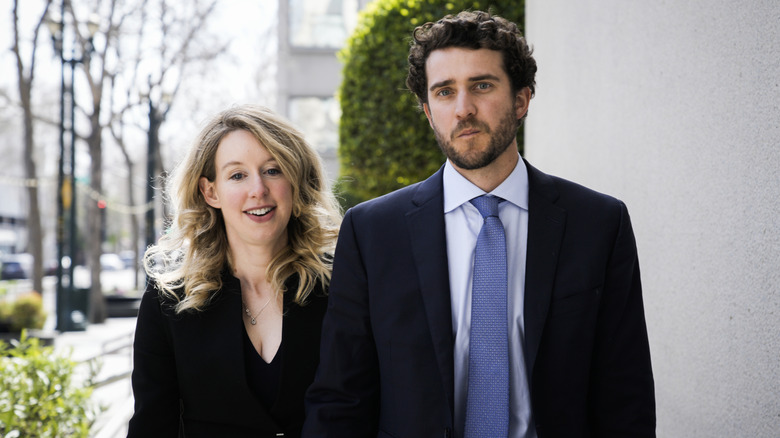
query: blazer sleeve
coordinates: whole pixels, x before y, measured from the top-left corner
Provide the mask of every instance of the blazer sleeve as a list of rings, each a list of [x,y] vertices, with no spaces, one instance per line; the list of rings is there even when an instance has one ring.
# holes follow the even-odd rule
[[[367,277],[358,242],[353,210],[349,210],[343,220],[335,254],[334,265],[329,294],[328,309],[323,320],[319,367],[314,382],[309,388],[306,398],[306,417],[302,436],[311,437],[361,437],[376,436],[378,427],[379,401],[379,368],[374,339],[372,335],[369,311]]]
[[[142,298],[138,316],[134,342],[134,367],[132,375],[132,385],[135,401],[135,410],[129,424],[128,437],[146,437],[150,436],[169,437],[178,437],[180,416],[179,393],[173,349],[165,315],[163,311],[160,294],[155,287],[150,284]]]
[[[656,424],[654,386],[645,318],[643,308],[642,292],[636,244],[626,205],[620,202],[620,225],[608,263],[596,330],[595,361],[592,371],[593,392],[590,405],[593,431],[593,437],[655,437]]]

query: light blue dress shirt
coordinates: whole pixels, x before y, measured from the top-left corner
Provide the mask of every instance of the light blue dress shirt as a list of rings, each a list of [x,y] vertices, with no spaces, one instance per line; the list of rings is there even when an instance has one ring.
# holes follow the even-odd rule
[[[469,345],[472,279],[476,241],[483,222],[481,215],[469,201],[486,193],[466,179],[447,160],[443,175],[444,207],[451,300],[454,346],[454,409],[454,437],[461,438],[464,430],[468,381]],[[499,216],[505,228],[508,272],[507,277],[508,291],[507,304],[509,335],[510,375],[510,401],[509,438],[536,438],[536,432],[531,420],[531,409],[527,375],[524,357],[524,293],[528,223],[528,173],[523,161],[519,158],[515,169],[497,188],[490,193],[507,201],[499,204]]]

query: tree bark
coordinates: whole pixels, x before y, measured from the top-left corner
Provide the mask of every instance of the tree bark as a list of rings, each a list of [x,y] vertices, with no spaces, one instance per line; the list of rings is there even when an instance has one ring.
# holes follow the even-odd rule
[[[27,226],[28,230],[27,251],[33,256],[33,270],[32,274],[33,290],[39,293],[43,293],[43,253],[42,242],[43,238],[40,218],[39,193],[38,189],[37,168],[34,158],[35,144],[33,124],[34,120],[32,109],[32,91],[35,69],[35,57],[37,46],[37,38],[50,4],[51,0],[47,1],[33,33],[32,48],[29,67],[26,72],[20,49],[19,18],[18,10],[19,2],[15,0],[13,4],[13,28],[14,38],[12,51],[15,55],[18,81],[18,88],[23,115],[24,139],[24,149],[23,156],[25,175],[27,182],[28,203]]]

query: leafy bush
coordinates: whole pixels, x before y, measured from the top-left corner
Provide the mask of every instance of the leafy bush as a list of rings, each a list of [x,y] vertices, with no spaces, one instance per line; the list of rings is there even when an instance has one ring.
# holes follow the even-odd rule
[[[42,329],[46,320],[46,314],[43,309],[43,303],[41,295],[35,292],[31,292],[21,295],[11,302],[5,301],[0,303],[0,322],[7,324],[10,330],[16,332],[26,328],[31,329]]]
[[[29,436],[44,437],[87,437],[91,425],[96,417],[97,411],[90,408],[89,398],[92,392],[90,385],[96,371],[92,368],[86,382],[82,386],[74,381],[74,371],[77,364],[68,358],[55,355],[52,347],[42,347],[37,338],[28,338],[24,330],[19,341],[12,341],[12,346],[0,341],[0,436],[5,438]]]
[[[417,26],[463,10],[486,10],[515,22],[522,28],[524,24],[524,0],[487,0],[477,1],[455,0],[444,2],[440,0],[375,0],[361,13],[358,25],[339,55],[343,63],[343,80],[338,94],[342,112],[339,130],[340,139],[339,152],[341,164],[341,175],[336,189],[341,195],[346,208],[363,200],[372,198],[426,178],[442,165],[444,158],[437,145],[424,113],[418,109],[416,97],[406,89],[407,60],[412,31]],[[522,152],[522,130],[517,141]]]
[[[12,304],[10,301],[0,300],[0,332],[5,331],[10,331],[11,324]]]

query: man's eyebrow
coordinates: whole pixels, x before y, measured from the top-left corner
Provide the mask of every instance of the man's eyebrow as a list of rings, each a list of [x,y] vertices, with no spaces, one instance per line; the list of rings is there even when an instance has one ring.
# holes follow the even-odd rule
[[[437,88],[450,85],[455,82],[453,81],[455,80],[449,79],[447,80],[441,81],[433,84],[430,86],[429,91],[432,91]]]
[[[500,78],[498,76],[491,74],[484,74],[476,76],[471,77],[467,80],[470,82],[478,82],[486,80],[497,81],[495,82],[500,82]],[[440,81],[433,84],[429,87],[429,91],[433,91],[434,89],[450,85],[454,83],[454,80],[450,79]]]
[[[480,75],[469,78],[469,82],[477,82],[486,80],[490,80],[500,82],[500,78],[498,76],[491,74],[482,74],[484,75]]]

